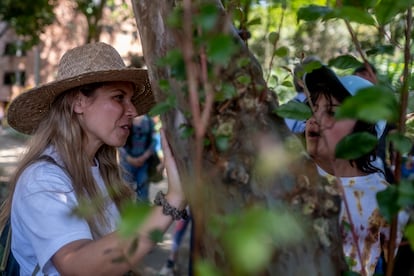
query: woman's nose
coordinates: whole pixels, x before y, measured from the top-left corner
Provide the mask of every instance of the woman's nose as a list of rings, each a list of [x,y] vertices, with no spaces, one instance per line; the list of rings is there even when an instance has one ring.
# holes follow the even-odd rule
[[[314,114],[306,121],[310,124],[315,124],[316,122],[315,114]]]
[[[133,118],[137,116],[138,115],[137,111],[135,107],[132,103],[133,102],[129,102],[127,105],[126,111],[126,115],[131,118]]]

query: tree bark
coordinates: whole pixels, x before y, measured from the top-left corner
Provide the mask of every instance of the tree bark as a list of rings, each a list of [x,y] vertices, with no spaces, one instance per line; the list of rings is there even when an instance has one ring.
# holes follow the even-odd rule
[[[234,215],[255,206],[265,206],[270,209],[285,212],[301,225],[301,237],[282,246],[274,245],[269,263],[257,275],[340,275],[346,268],[343,256],[338,221],[340,199],[333,185],[320,178],[313,163],[301,151],[302,147],[297,137],[291,136],[282,119],[275,115],[274,110],[278,105],[276,94],[268,89],[260,65],[240,38],[223,10],[220,2],[216,3],[223,13],[216,31],[232,35],[239,49],[227,65],[214,71],[217,83],[226,83],[231,85],[236,92],[234,96],[224,101],[215,101],[211,109],[205,135],[211,143],[203,146],[201,158],[197,157],[198,145],[197,134],[184,139],[180,125],[190,126],[197,129],[194,125],[194,114],[187,89],[192,89],[188,80],[178,80],[169,67],[158,63],[158,58],[166,56],[169,51],[178,49],[183,52],[188,51],[184,30],[170,28],[166,21],[176,7],[185,5],[180,1],[133,0],[134,12],[153,91],[158,104],[165,101],[167,97],[159,85],[159,80],[167,80],[170,85],[168,90],[176,99],[176,107],[162,115],[162,121],[176,159],[183,181],[183,186],[191,208],[195,230],[195,246],[193,250],[195,260],[209,261],[225,275],[233,275],[238,271],[237,264],[231,263],[233,251],[227,248],[224,239],[212,231],[214,218]],[[228,144],[224,149],[217,147],[217,133],[221,130],[227,138]],[[189,71],[200,80],[202,65],[197,70]],[[250,76],[250,81],[246,83],[239,81],[240,76]],[[249,64],[241,66],[239,62],[241,58],[249,59]],[[193,60],[203,60],[202,55],[194,54]],[[206,101],[201,100],[200,109],[207,108]],[[269,157],[270,161],[259,163],[263,157]],[[223,221],[221,230],[227,230]],[[272,170],[264,170],[270,164]],[[282,230],[286,225],[278,225]],[[183,24],[191,24],[185,20]]]

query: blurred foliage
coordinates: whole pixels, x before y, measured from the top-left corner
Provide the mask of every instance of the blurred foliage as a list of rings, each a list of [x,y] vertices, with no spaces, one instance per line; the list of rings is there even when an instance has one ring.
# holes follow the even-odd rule
[[[338,119],[352,118],[366,121],[371,123],[375,123],[381,120],[385,120],[391,123],[397,122],[398,118],[398,111],[399,107],[396,99],[392,91],[383,86],[371,86],[371,87],[360,89],[355,96],[346,98],[334,115]]]
[[[0,29],[0,37],[10,28],[14,30],[24,43],[25,49],[30,49],[33,45],[37,45],[40,41],[40,34],[43,33],[46,27],[56,22],[56,15],[53,9],[63,0],[33,0],[29,1],[21,0],[2,0],[0,3],[0,20],[7,24]],[[104,9],[111,11],[106,16],[115,18],[113,25],[125,23],[125,19],[132,17],[132,12],[124,1],[108,0],[75,0],[77,11],[85,16],[87,24],[87,29],[86,42],[99,41],[100,34],[104,28],[109,32],[117,28],[103,23]]]
[[[107,0],[101,0],[97,1],[95,0],[76,0],[77,6],[78,11],[85,15],[87,22],[88,28],[88,32],[86,41],[87,43],[99,41],[99,38],[102,28],[101,20],[103,15],[103,9],[107,4]]]
[[[121,222],[118,228],[121,236],[126,237],[132,236],[136,234],[136,231],[147,217],[151,209],[151,208],[148,204],[130,201],[125,204],[122,208],[122,217]]]
[[[217,216],[210,224],[210,230],[217,239],[224,245],[224,249],[230,253],[225,255],[231,257],[228,260],[230,266],[236,275],[256,275],[264,269],[272,256],[272,252],[277,248],[281,249],[296,244],[300,244],[306,237],[304,223],[301,219],[290,213],[286,209],[280,210],[261,207],[256,206],[240,212],[224,216]]]
[[[354,160],[363,155],[367,154],[373,150],[377,144],[377,139],[378,138],[367,132],[359,132],[355,133],[345,136],[337,145],[335,151],[335,156],[338,158],[348,160]]]
[[[285,104],[281,105],[280,107],[276,109],[275,113],[282,117],[287,118],[298,120],[306,120],[310,118],[312,114],[312,111],[310,107],[306,104],[301,102],[295,101],[290,101]]]
[[[403,63],[403,58],[401,46],[404,39],[404,15],[402,11],[411,4],[412,0],[390,5],[389,1],[344,1],[342,9],[334,7],[334,2],[318,1],[251,1],[248,10],[239,9],[243,16],[238,16],[235,21],[238,28],[247,28],[252,35],[248,42],[249,47],[263,66],[265,74],[272,74],[268,85],[278,94],[279,102],[284,103],[294,96],[295,92],[287,83],[292,81],[292,70],[303,58],[311,55],[320,57],[324,63],[337,68],[339,74],[349,74],[363,62],[342,19],[349,20],[364,53],[368,59],[378,69],[378,78],[381,85],[392,87],[394,91],[398,91]],[[290,51],[282,56],[276,55],[276,60],[271,68],[267,66],[273,54],[272,45],[275,34],[278,39],[277,49],[284,46]],[[376,11],[381,13],[379,22],[384,22],[383,26],[377,23]],[[256,22],[249,26],[248,22]],[[281,25],[280,32],[277,28]]]
[[[2,0],[0,3],[0,21],[2,21],[6,24],[5,28],[12,28],[16,33],[24,38],[25,42],[25,47],[28,48],[39,43],[39,36],[43,31],[46,26],[52,24],[56,18],[53,10],[58,0],[34,0],[28,1]],[[0,38],[3,33],[6,29],[0,30]]]

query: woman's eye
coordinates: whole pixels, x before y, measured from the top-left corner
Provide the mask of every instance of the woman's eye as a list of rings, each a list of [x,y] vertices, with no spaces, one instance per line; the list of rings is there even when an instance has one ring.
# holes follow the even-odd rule
[[[334,116],[335,114],[335,110],[331,109],[329,109],[328,111],[327,109],[327,114],[330,116]]]
[[[122,94],[118,94],[120,95],[115,95],[114,98],[119,101],[121,101],[126,97]]]

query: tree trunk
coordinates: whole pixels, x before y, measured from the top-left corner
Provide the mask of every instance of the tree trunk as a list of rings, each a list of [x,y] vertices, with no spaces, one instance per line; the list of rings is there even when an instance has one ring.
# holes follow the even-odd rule
[[[165,102],[169,92],[176,100],[176,107],[162,115],[162,121],[174,153],[192,213],[195,230],[195,246],[193,251],[195,259],[209,262],[224,275],[243,275],[239,267],[243,264],[232,261],[236,250],[227,244],[229,237],[220,233],[229,233],[237,227],[226,219],[260,206],[281,214],[287,214],[291,222],[300,225],[300,230],[292,237],[279,241],[263,241],[263,248],[273,242],[268,262],[254,275],[340,275],[346,268],[343,256],[338,221],[339,197],[332,185],[320,178],[313,163],[301,152],[302,146],[298,139],[290,135],[282,119],[273,112],[278,105],[275,93],[268,89],[260,66],[232,26],[219,1],[217,5],[222,13],[215,32],[231,34],[239,48],[225,66],[217,66],[210,70],[208,85],[196,85],[200,92],[200,109],[209,113],[205,134],[198,131],[203,120],[197,121],[189,90],[193,87],[189,79],[195,75],[197,80],[203,79],[203,52],[195,51],[189,60],[185,58],[191,48],[186,37],[185,24],[191,24],[184,20],[181,28],[171,29],[166,22],[176,7],[182,7],[193,1],[176,1],[134,0],[133,4],[134,12],[143,47],[144,56],[155,97],[158,103]],[[182,81],[170,66],[159,64],[158,59],[177,49],[182,51],[188,79]],[[208,110],[208,87],[212,88],[215,96],[219,92],[217,87],[225,83],[234,88],[234,95],[221,101],[215,101]],[[195,134],[187,138],[183,138],[182,124],[195,129]],[[291,232],[286,224],[276,219],[274,228]],[[161,89],[160,80],[168,80],[169,86],[166,92]],[[241,76],[248,76],[249,82],[240,81]],[[209,143],[204,144],[201,138],[208,138]],[[240,65],[241,58],[250,61]],[[191,62],[195,62],[198,66],[190,68]],[[224,147],[219,143],[224,136]]]

